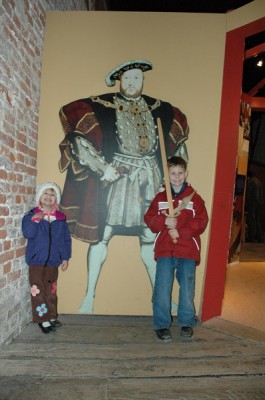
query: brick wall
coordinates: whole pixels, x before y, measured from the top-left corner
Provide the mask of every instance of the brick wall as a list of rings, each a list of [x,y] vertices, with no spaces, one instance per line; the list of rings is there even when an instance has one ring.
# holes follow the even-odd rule
[[[47,10],[87,10],[86,0],[1,0],[0,5],[0,147],[0,344],[11,342],[31,320],[31,312],[28,281],[28,268],[24,261],[25,242],[21,232],[21,220],[24,214],[33,204],[34,192],[37,171],[36,167],[37,151],[41,66],[45,25],[45,14]]]

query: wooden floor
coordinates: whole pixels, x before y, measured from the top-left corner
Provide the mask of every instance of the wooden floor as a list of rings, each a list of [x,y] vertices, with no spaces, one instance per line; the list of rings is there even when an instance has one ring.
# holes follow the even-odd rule
[[[7,400],[91,400],[128,400],[132,399],[143,400],[256,400],[265,399],[265,332],[245,327],[217,318],[207,322],[196,328],[194,340],[189,343],[180,341],[178,327],[172,327],[173,343],[167,344],[158,342],[152,329],[152,317],[131,317],[68,315],[60,316],[63,326],[54,333],[45,336],[35,324],[30,324],[15,341],[0,350],[0,400]]]
[[[221,317],[226,320],[250,327],[265,331],[265,261],[263,262],[241,262],[232,264],[227,267],[225,290],[222,306],[222,312]]]
[[[221,318],[235,323],[265,331],[265,310],[264,306],[265,302],[265,243],[243,243],[240,248],[240,252],[236,253],[232,263],[227,265],[225,289],[222,305],[222,311]]]

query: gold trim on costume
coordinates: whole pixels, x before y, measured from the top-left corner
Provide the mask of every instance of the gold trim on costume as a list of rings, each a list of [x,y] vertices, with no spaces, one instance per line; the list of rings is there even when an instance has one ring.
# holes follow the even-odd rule
[[[152,105],[145,104],[144,106],[139,104],[140,103],[136,100],[132,100],[128,101],[128,105],[123,104],[123,105],[118,104],[114,103],[104,100],[97,96],[91,97],[92,101],[99,103],[108,108],[112,108],[120,112],[129,112],[135,115],[138,115],[144,112],[152,111],[161,105],[161,101],[158,99],[156,99],[155,103]],[[118,97],[114,96],[114,102],[118,99],[116,98]]]

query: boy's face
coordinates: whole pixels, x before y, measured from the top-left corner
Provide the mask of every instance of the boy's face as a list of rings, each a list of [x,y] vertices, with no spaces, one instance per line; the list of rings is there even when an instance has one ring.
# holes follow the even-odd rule
[[[178,192],[180,189],[185,180],[186,180],[188,173],[184,168],[183,166],[179,165],[175,166],[171,166],[169,169],[169,179],[171,184],[176,192]]]
[[[40,202],[43,208],[46,209],[51,209],[55,203],[56,201],[56,194],[54,190],[52,189],[45,189],[42,194],[40,198]]]

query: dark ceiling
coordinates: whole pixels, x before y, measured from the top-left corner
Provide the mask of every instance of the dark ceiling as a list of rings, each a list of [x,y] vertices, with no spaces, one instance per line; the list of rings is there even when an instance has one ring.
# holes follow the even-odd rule
[[[216,13],[225,13],[243,6],[249,3],[254,0],[106,0],[107,9],[111,11],[122,11],[165,12],[171,12]]]
[[[242,89],[244,93],[251,93],[252,91],[252,96],[257,97],[265,97],[265,84],[261,83],[265,80],[265,51],[260,51],[259,54],[244,60],[243,69],[243,76]],[[247,37],[245,41],[245,50],[250,50],[263,44],[263,50],[265,49],[265,29],[264,31],[250,37]],[[262,61],[263,65],[260,67],[257,66],[258,61]],[[253,90],[256,86],[257,89],[260,83],[260,89]]]
[[[253,1],[254,0],[95,0],[93,4],[93,9],[96,10],[119,11],[136,12],[168,12],[201,13],[221,13],[223,14],[241,7]],[[262,82],[265,81],[265,51],[256,56],[253,56],[244,60],[243,70],[242,91],[257,97],[265,97],[265,83],[263,86]],[[245,49],[248,50],[265,43],[265,30],[262,32],[246,39]],[[257,61],[262,57],[264,58],[264,62],[262,67],[257,67]]]

